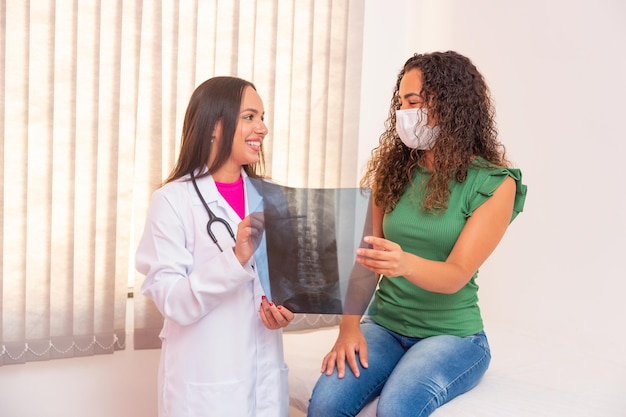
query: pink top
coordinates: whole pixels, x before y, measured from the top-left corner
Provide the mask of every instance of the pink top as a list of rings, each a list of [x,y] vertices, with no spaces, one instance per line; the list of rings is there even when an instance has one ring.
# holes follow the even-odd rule
[[[232,183],[227,183],[215,182],[217,188],[220,193],[239,216],[242,220],[245,216],[245,205],[244,192],[243,177],[240,176],[238,180]]]

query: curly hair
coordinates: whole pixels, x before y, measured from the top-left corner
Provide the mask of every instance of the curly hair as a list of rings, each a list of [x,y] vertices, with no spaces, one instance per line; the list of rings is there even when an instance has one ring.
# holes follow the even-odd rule
[[[387,213],[393,210],[408,186],[421,186],[423,192],[422,209],[431,212],[446,209],[450,192],[449,185],[452,179],[462,183],[466,178],[469,166],[476,157],[481,157],[492,165],[506,167],[510,164],[506,159],[504,146],[499,142],[495,120],[495,111],[489,90],[483,77],[469,59],[453,51],[413,55],[405,63],[397,78],[384,131],[379,140],[379,146],[374,149],[365,174],[361,180],[361,187],[372,187],[375,203]],[[416,68],[422,73],[422,90],[420,94],[427,106],[429,114],[433,114],[440,129],[438,140],[432,149],[433,159],[432,174],[424,184],[413,184],[414,171],[425,164],[425,151],[407,148],[399,138],[396,128],[396,112],[400,107],[399,87],[404,74]]]

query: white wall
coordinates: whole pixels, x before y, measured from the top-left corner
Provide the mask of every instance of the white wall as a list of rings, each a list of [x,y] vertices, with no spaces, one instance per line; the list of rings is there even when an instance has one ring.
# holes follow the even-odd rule
[[[411,53],[453,49],[470,57],[485,75],[495,97],[501,136],[513,161],[522,168],[529,191],[526,209],[512,225],[499,248],[482,269],[480,294],[487,327],[510,326],[553,340],[566,341],[624,364],[626,304],[622,300],[626,285],[623,263],[626,253],[626,202],[621,172],[626,153],[626,138],[621,123],[626,113],[626,56],[622,40],[626,38],[626,3],[619,0],[567,0],[508,2],[493,0],[366,0],[365,44],[361,104],[362,112],[359,163],[362,167],[381,132],[396,74]],[[62,416],[67,417],[151,417],[155,415],[155,383],[158,351],[132,351],[132,347],[112,355],[0,367],[0,417]]]
[[[527,0],[523,2],[426,0],[408,36],[414,41],[411,47],[418,50],[455,49],[471,57],[487,78],[495,98],[501,137],[514,161],[522,168],[528,188],[527,208],[512,225],[503,243],[483,270],[481,298],[488,320],[520,327],[553,340],[567,340],[626,364],[626,304],[622,301],[626,288],[626,274],[623,261],[626,254],[626,201],[623,168],[626,161],[626,135],[623,124],[626,113],[626,3],[620,0],[582,1],[557,1]]]
[[[385,1],[371,0],[367,5],[379,28],[376,42],[366,42],[362,104],[362,157],[377,141],[397,71],[412,53],[440,50],[455,50],[471,58],[485,76],[495,98],[499,131],[513,162],[523,170],[523,180],[529,186],[525,211],[510,227],[502,243],[483,267],[479,278],[481,302],[487,326],[509,326],[552,340],[591,350],[622,363],[626,362],[626,304],[622,301],[626,288],[626,200],[623,170],[626,160],[626,136],[623,125],[626,114],[626,3],[620,0],[583,1],[579,0],[505,2],[494,0],[459,0]],[[389,10],[396,6],[396,15],[389,18]]]
[[[128,307],[126,349],[109,355],[100,355],[88,357],[64,359],[5,366],[0,367],[0,417],[157,417],[156,392],[156,381],[160,350],[133,350],[132,339],[132,306],[130,302]]]

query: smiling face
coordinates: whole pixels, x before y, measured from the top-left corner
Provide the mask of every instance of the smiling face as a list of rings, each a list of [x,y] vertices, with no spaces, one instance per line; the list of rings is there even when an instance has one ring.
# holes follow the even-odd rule
[[[259,95],[255,89],[249,86],[244,89],[236,129],[233,139],[231,152],[226,163],[219,168],[213,175],[217,182],[233,182],[239,178],[241,167],[259,162],[261,157],[261,148],[262,142],[267,134],[268,130],[264,122],[264,108],[263,103]],[[221,141],[221,124],[218,124],[213,135],[215,138],[217,147]]]

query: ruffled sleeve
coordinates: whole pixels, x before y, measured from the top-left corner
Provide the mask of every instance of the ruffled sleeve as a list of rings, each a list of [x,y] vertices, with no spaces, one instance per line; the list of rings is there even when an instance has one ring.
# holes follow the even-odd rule
[[[516,192],[511,222],[516,218],[519,213],[523,211],[527,191],[527,187],[522,182],[522,174],[519,169],[511,168],[500,168],[502,169],[480,170],[475,183],[474,191],[469,194],[465,213],[467,217],[471,216],[475,210],[489,198],[493,195],[493,193],[504,180],[508,177],[512,177],[516,182]]]

